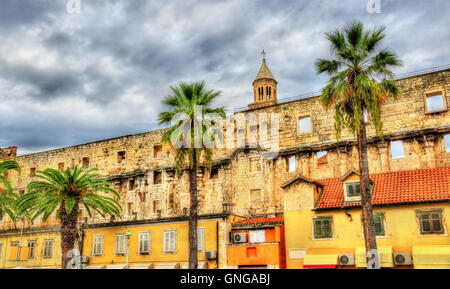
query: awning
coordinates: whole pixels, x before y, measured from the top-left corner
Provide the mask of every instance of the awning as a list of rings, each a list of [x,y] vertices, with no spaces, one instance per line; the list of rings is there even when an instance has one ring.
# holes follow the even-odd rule
[[[379,253],[380,261],[380,267],[394,267],[393,256],[392,246],[379,246],[377,249]],[[366,250],[365,247],[358,247],[356,248],[355,257],[355,263],[356,267],[359,267],[366,268],[367,266]]]
[[[336,268],[338,264],[338,254],[307,254],[304,259],[303,267],[306,269],[321,268]]]
[[[110,265],[106,268],[109,269],[126,269],[126,264],[112,264],[114,265]]]
[[[155,269],[179,269],[180,267],[180,263],[174,262],[170,263],[158,263],[155,267]]]
[[[413,253],[412,253],[414,268],[417,269],[450,269],[450,246],[438,245],[424,245],[422,246],[413,246]]]
[[[130,266],[130,269],[153,269],[153,264],[151,263],[145,263],[143,264],[135,264]]]
[[[84,269],[106,269],[106,265],[90,265],[83,268]]]
[[[198,262],[197,269],[208,269],[208,262]],[[187,269],[189,268],[189,264],[187,261],[186,264],[185,262],[181,268],[182,269]]]

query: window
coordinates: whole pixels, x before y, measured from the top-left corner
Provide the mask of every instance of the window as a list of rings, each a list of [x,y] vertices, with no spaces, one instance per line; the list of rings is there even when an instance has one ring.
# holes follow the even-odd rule
[[[450,152],[450,134],[446,134],[445,136],[444,134],[444,140],[445,150],[446,152]]]
[[[35,257],[36,241],[32,240],[30,241],[28,241],[27,247],[29,248],[28,257],[28,259],[34,259]]]
[[[309,117],[303,117],[299,119],[299,125],[298,123],[299,129],[299,133],[306,133],[311,132],[311,118]]]
[[[421,211],[417,212],[420,225],[420,230],[422,234],[437,234],[444,233],[443,221],[442,214],[442,210],[431,210],[429,211]]]
[[[249,158],[249,171],[250,173],[254,173],[261,172],[261,158],[259,157],[251,157],[253,158]]]
[[[133,178],[129,180],[129,190],[134,190],[136,186],[135,181]]]
[[[140,232],[139,235],[139,254],[150,254],[151,235],[150,232]]]
[[[125,255],[126,253],[126,240],[127,242],[126,235],[124,234],[116,234],[115,247],[115,255]]]
[[[289,156],[287,159],[287,171],[290,172],[295,172],[296,170],[296,159],[294,154],[293,156]]]
[[[117,153],[117,163],[120,164],[125,164],[126,162],[126,153],[125,151],[121,151]]]
[[[328,152],[326,151],[320,151],[322,152],[317,152],[316,156],[317,164],[318,167],[323,166],[328,164],[328,156],[327,158]]]
[[[58,164],[58,169],[61,171],[63,171],[65,167],[65,163],[63,162],[62,162]]]
[[[82,164],[84,169],[89,169],[90,162],[89,157],[86,157],[82,159]]]
[[[158,185],[162,184],[162,172],[160,171],[155,171],[153,175],[153,183],[154,185]]]
[[[404,152],[403,145],[403,141],[399,140],[400,141],[392,141],[391,144],[391,153],[392,159],[399,159],[404,158]]]
[[[314,238],[318,239],[325,238],[331,238],[333,237],[332,226],[332,219],[329,217],[325,217],[321,218],[317,218],[313,219],[314,231]]]
[[[367,109],[364,109],[363,114],[364,122],[367,123],[368,123],[368,114]]]
[[[213,179],[219,179],[219,169],[217,168],[213,168],[211,169],[210,178]]]
[[[127,205],[127,214],[128,216],[132,216],[134,212],[134,203],[132,202],[128,202]]]
[[[175,230],[165,230],[164,233],[164,240],[163,249],[164,253],[175,253],[176,251],[176,245],[177,231]]]
[[[25,190],[20,190],[19,192],[19,196],[20,194],[21,196],[25,194]]]
[[[442,92],[435,92],[426,95],[426,112],[429,113],[442,111],[447,109],[446,108],[445,101]]]
[[[54,241],[55,240],[44,240],[43,258],[52,258],[53,245]]]
[[[203,252],[204,250],[204,229],[203,227],[199,227],[198,229],[197,227],[197,234],[198,250],[199,252]]]
[[[162,145],[158,145],[154,146],[154,158],[161,158],[162,156]]]
[[[93,238],[93,256],[102,256],[103,254],[104,240],[104,236],[102,235],[94,235]]]
[[[265,241],[265,230],[252,230],[250,231],[249,232],[249,242],[252,243],[264,243]]]
[[[157,213],[160,207],[160,201],[158,200],[154,200],[153,203],[153,213]]]
[[[350,183],[346,183],[345,186],[346,196],[351,198],[352,197],[357,197],[361,196],[361,187],[360,182],[354,182]]]
[[[34,177],[36,174],[36,168],[30,168],[30,177]]]
[[[376,236],[385,236],[384,219],[384,214],[382,213],[374,213],[373,216],[374,220],[375,230]]]

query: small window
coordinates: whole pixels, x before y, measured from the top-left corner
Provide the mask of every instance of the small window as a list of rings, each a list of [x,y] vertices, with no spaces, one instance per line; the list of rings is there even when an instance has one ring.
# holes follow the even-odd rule
[[[13,241],[11,242],[10,243],[10,247],[18,247],[19,246],[19,242],[17,241]]]
[[[328,152],[326,151],[320,151],[322,152],[317,152],[316,156],[317,158],[317,165],[318,167],[327,165],[328,163]]]
[[[363,112],[363,116],[365,124],[366,123],[368,123],[368,114],[367,109],[364,109]]]
[[[261,157],[251,157],[253,158],[249,158],[249,172],[252,173],[256,173],[261,172]]]
[[[66,163],[62,162],[58,164],[58,168],[60,171],[64,171],[65,165],[65,164]]]
[[[154,185],[158,185],[162,184],[162,172],[160,171],[155,171],[153,175],[153,183]]]
[[[117,153],[117,163],[120,164],[125,164],[126,162],[126,153],[125,151],[121,151]]]
[[[126,253],[126,240],[127,242],[126,235],[124,234],[116,234],[115,249],[115,255],[125,255]]]
[[[205,237],[204,231],[205,231],[203,227],[199,227],[198,229],[197,227],[197,234],[198,250],[199,252],[203,252],[204,250],[204,235]]]
[[[213,179],[219,179],[219,169],[217,168],[213,168],[211,169],[210,178]]]
[[[25,190],[20,190],[19,193],[20,197],[21,196],[25,194]]]
[[[249,242],[252,243],[262,243],[266,242],[265,237],[265,230],[250,230],[249,233]]]
[[[442,92],[434,92],[436,93],[431,93],[426,95],[426,111],[429,113],[442,111],[446,109],[445,101]]]
[[[399,140],[400,141],[392,141],[391,144],[391,153],[392,159],[399,159],[404,158],[404,154],[403,141]]]
[[[139,254],[150,254],[151,237],[151,233],[149,232],[140,232],[139,235]]]
[[[54,241],[55,240],[44,240],[43,258],[52,258],[53,245]]]
[[[296,159],[294,154],[293,156],[289,156],[287,159],[287,171],[290,172],[295,172],[296,170]]]
[[[176,251],[177,242],[176,241],[177,235],[177,231],[175,230],[165,230],[164,233],[164,238],[163,249],[164,253],[175,253]]]
[[[89,157],[86,157],[82,159],[82,164],[84,169],[89,169],[90,165],[90,161]]]
[[[94,235],[93,238],[93,256],[101,256],[103,255],[104,241],[104,236],[102,235]]]
[[[30,168],[30,177],[34,177],[36,174],[36,168]]]
[[[445,136],[444,134],[444,140],[445,150],[446,152],[450,152],[450,134],[446,134]]]
[[[332,226],[332,219],[329,217],[325,218],[317,218],[313,219],[314,229],[314,238],[316,239],[327,238],[331,238],[333,237]]]
[[[311,118],[309,117],[303,117],[299,119],[299,133],[307,133],[311,132]]]
[[[159,209],[160,211],[160,201],[158,200],[154,200],[153,203],[153,213],[157,213],[158,211]]]
[[[29,248],[28,257],[28,259],[34,259],[35,257],[36,241],[32,240],[33,241],[28,241],[27,247]]]
[[[442,210],[432,210],[428,211],[422,211],[418,212],[418,217],[420,225],[420,229],[422,234],[440,234],[444,233]]]
[[[376,236],[385,236],[384,219],[384,214],[382,213],[375,213],[373,214],[375,230]]]
[[[360,197],[361,195],[361,187],[360,182],[354,182],[350,183],[347,183],[345,184],[346,188],[346,196],[349,197]]]
[[[154,149],[154,158],[161,158],[162,156],[163,151],[162,150],[162,145],[157,145],[153,147]]]
[[[130,179],[129,182],[129,190],[134,190],[136,186],[135,181],[134,179]]]
[[[132,216],[134,212],[134,203],[132,202],[128,202],[127,205],[127,214],[128,216]]]

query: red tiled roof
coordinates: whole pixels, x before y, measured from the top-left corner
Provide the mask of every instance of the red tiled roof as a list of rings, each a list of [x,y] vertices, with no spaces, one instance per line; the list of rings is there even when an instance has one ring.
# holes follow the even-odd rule
[[[282,217],[263,218],[258,218],[248,219],[237,222],[233,224],[233,226],[238,225],[260,224],[273,223],[280,223],[284,222],[284,217],[280,216]]]
[[[385,205],[390,204],[413,203],[429,202],[450,200],[450,167],[442,167],[438,168],[422,169],[375,174],[370,174],[370,179],[374,182],[374,186],[372,200],[372,205]],[[323,209],[360,206],[362,203],[344,203],[344,188],[343,181],[339,178],[317,180],[317,182],[324,185],[324,190],[315,209]]]

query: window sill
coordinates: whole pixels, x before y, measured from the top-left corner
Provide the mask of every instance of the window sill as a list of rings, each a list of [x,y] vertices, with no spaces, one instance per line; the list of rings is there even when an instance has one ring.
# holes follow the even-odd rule
[[[426,115],[435,114],[448,111],[448,109],[447,108],[443,109],[430,111],[426,111],[425,113]]]

